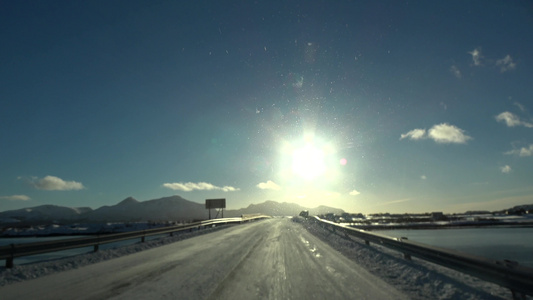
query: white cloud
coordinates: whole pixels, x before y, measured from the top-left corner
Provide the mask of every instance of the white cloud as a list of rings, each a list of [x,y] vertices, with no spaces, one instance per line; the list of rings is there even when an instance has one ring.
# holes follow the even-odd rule
[[[355,190],[350,191],[349,194],[349,195],[354,196],[356,196],[360,194],[360,192],[354,189]]]
[[[74,181],[64,181],[63,179],[53,176],[48,175],[41,179],[35,178],[31,182],[34,187],[38,189],[45,190],[59,190],[63,191],[68,190],[80,190],[85,188],[82,183]]]
[[[271,180],[269,180],[266,182],[257,184],[256,187],[258,187],[260,189],[280,190],[282,188]]]
[[[529,128],[533,128],[533,124],[525,121],[521,121],[519,117],[516,115],[510,112],[506,111],[501,113],[494,118],[499,122],[504,122],[509,127],[519,126],[523,126]]]
[[[503,59],[500,59],[496,61],[496,65],[500,67],[500,70],[502,73],[507,71],[512,70],[516,68],[516,63],[514,63],[510,55],[506,55]]]
[[[194,183],[192,182],[183,183],[179,182],[180,183],[164,183],[163,186],[164,187],[174,190],[179,190],[183,191],[188,192],[195,190],[218,190],[222,191],[227,192],[239,191],[241,189],[230,186],[227,186],[219,187],[209,183],[203,182]]]
[[[462,74],[460,70],[459,70],[457,66],[453,65],[450,67],[450,71],[456,78],[460,79],[462,78]]]
[[[439,143],[456,143],[463,144],[467,142],[471,137],[466,135],[463,130],[453,125],[450,125],[446,123],[435,125],[428,131],[428,136],[436,142]]]
[[[401,134],[400,140],[405,139],[403,138],[408,138],[412,140],[418,140],[426,138],[426,130],[424,129],[414,129],[404,134]]]
[[[241,188],[237,188],[230,186],[224,186],[220,189],[225,192],[230,192],[239,191],[240,189]]]
[[[423,180],[426,180],[427,179],[426,175],[422,175],[420,178]]]
[[[465,144],[471,137],[466,135],[463,130],[453,125],[450,125],[446,123],[441,124],[435,125],[427,131],[427,135],[425,129],[414,129],[404,134],[401,134],[400,140],[407,138],[414,140],[419,140],[429,138],[433,139],[436,143],[458,143]]]
[[[500,168],[502,173],[508,174],[509,173],[510,173],[512,169],[511,168],[509,165],[506,165]]]
[[[31,198],[25,195],[12,195],[10,196],[0,196],[0,200],[20,201],[26,201],[31,200]]]
[[[503,112],[501,113],[495,117],[498,122],[505,122],[508,127],[512,127],[520,125],[521,123],[518,116],[515,115],[510,112]]]
[[[478,48],[477,48],[470,52],[467,52],[472,55],[473,62],[475,66],[479,66],[482,65],[481,62],[481,58],[482,58],[480,49]]]
[[[531,156],[533,155],[533,144],[530,144],[528,148],[524,147],[506,152],[505,153],[505,154],[512,155],[518,155],[522,157]]]

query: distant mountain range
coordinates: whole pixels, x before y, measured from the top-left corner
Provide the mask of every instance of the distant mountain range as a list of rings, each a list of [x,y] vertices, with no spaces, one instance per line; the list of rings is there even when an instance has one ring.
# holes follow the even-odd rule
[[[187,221],[208,219],[208,214],[205,205],[187,200],[179,196],[171,196],[158,199],[143,201],[139,201],[131,197],[127,198],[115,205],[109,206],[103,206],[94,210],[88,207],[74,208],[52,205],[46,205],[0,212],[0,224],[17,223],[64,222],[129,222],[152,221]],[[250,205],[246,208],[235,210],[224,210],[224,217],[237,217],[243,214],[252,214],[259,213],[274,216],[296,216],[303,210],[309,210],[310,214],[315,215],[329,213],[342,214],[344,210],[325,206],[309,209],[293,203],[281,203],[273,201],[267,201],[263,203]],[[216,214],[213,209],[212,218]]]
[[[245,208],[240,209],[236,210],[230,210],[224,211],[224,217],[236,217],[240,216],[244,214],[250,214],[259,213],[272,216],[295,216],[299,214],[302,210],[308,210],[311,215],[317,215],[329,213],[333,213],[337,215],[344,213],[343,209],[339,209],[325,206],[321,206],[314,208],[306,208],[294,203],[289,203],[285,202],[281,203],[273,201],[268,201],[258,204],[252,204]]]

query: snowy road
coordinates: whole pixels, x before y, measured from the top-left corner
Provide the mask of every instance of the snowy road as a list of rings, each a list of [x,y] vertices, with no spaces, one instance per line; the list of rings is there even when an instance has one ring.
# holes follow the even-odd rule
[[[1,287],[0,294],[2,299],[256,299],[401,299],[406,297],[380,279],[372,275],[331,248],[326,244],[307,232],[301,225],[286,219],[277,218],[238,226],[181,241],[168,245],[71,270]]]

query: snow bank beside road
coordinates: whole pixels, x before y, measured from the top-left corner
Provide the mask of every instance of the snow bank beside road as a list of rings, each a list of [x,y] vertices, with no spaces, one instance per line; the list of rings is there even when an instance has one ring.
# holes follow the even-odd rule
[[[0,268],[0,287],[9,284],[30,279],[34,279],[43,276],[67,270],[79,268],[84,266],[145,250],[165,245],[196,236],[209,233],[236,225],[232,224],[228,224],[211,228],[207,228],[191,232],[175,232],[173,236],[164,237],[148,241],[144,243],[140,242],[132,245],[83,254],[54,260],[30,264],[20,265],[15,264],[14,268],[10,269],[5,268],[5,264],[2,260],[2,265]]]
[[[403,258],[403,254],[375,244],[367,245],[361,240],[354,237],[347,237],[338,235],[313,222],[294,217],[295,222],[301,222],[309,232],[326,242],[340,253],[356,262],[372,273],[415,299],[512,299],[511,291],[505,288],[447,268],[415,258],[410,261]]]

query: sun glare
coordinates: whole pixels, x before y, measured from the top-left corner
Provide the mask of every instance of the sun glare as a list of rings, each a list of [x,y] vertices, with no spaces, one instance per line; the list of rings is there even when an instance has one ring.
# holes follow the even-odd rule
[[[298,175],[304,178],[304,179],[311,180],[323,174],[326,170],[324,159],[325,156],[323,150],[314,147],[313,145],[308,144],[303,147],[294,150],[292,154],[292,169],[293,173]]]
[[[307,192],[310,188],[328,189],[336,184],[339,177],[339,157],[337,157],[335,146],[330,142],[324,140],[311,134],[307,134],[300,139],[283,142],[280,149],[281,154],[280,159],[281,168],[279,173],[286,186],[296,189],[304,188]]]

